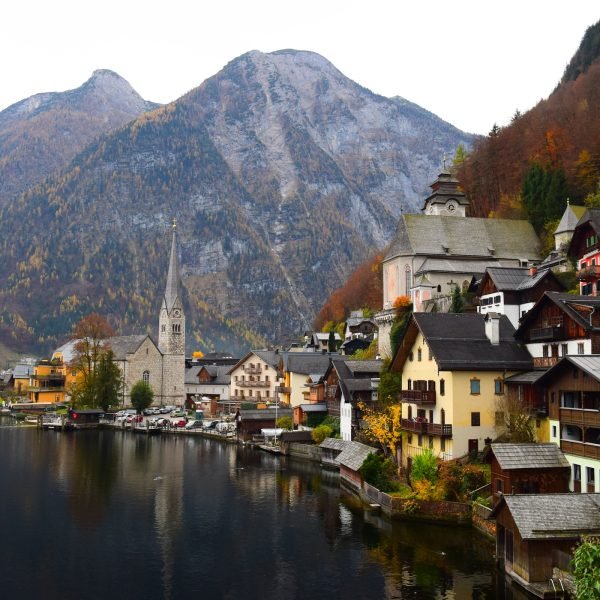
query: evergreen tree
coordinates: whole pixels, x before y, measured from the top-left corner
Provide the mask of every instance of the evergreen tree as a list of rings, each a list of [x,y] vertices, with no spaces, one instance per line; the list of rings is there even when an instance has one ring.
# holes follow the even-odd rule
[[[335,337],[335,334],[333,330],[332,329],[329,333],[328,344],[328,352],[332,353],[337,351],[337,347],[336,341]]]
[[[131,390],[130,397],[132,406],[140,413],[151,405],[153,400],[153,391],[150,385],[141,380],[134,384]]]
[[[114,355],[111,349],[101,355],[96,368],[95,384],[97,405],[105,411],[120,404],[119,392],[122,385],[122,381],[120,369],[114,362]]]
[[[538,233],[542,231],[545,223],[550,220],[560,218],[564,210],[568,192],[563,168],[544,168],[535,162],[530,168],[525,177],[522,189],[522,202],[528,218]]]
[[[464,302],[458,285],[455,285],[452,292],[452,296],[451,303],[449,311],[451,313],[462,313],[464,306]]]

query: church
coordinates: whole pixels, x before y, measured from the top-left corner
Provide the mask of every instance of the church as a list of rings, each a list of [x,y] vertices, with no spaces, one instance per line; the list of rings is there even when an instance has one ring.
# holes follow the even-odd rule
[[[113,352],[115,364],[120,368],[124,384],[122,390],[122,406],[130,406],[129,393],[134,384],[141,380],[146,382],[152,387],[154,394],[153,405],[170,405],[183,407],[185,402],[185,316],[179,290],[179,265],[177,249],[176,226],[174,222],[169,265],[165,290],[159,315],[158,346],[148,334],[110,337],[105,341]],[[68,365],[75,358],[77,340],[71,340],[56,350],[51,358],[61,360]],[[76,378],[76,373],[71,373],[67,378],[67,385]]]

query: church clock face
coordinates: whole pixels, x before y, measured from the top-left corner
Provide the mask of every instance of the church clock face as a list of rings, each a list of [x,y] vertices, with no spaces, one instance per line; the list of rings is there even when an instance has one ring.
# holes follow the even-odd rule
[[[178,309],[174,309],[173,314],[174,317],[180,317],[181,315],[181,311]]]
[[[454,212],[456,209],[456,204],[453,202],[449,202],[447,206],[447,210],[450,212]]]

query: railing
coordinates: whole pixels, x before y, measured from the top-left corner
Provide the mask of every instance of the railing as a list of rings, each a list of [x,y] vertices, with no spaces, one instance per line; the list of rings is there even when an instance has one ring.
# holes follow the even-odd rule
[[[596,427],[600,427],[600,411],[593,409],[588,409],[566,408],[560,407],[560,421],[569,424],[576,424]]]
[[[275,392],[282,393],[291,393],[291,387],[287,386],[276,386],[275,388]]]
[[[534,357],[533,362],[534,364],[534,368],[548,368],[554,366],[559,362],[560,358],[558,357]]]
[[[30,376],[33,379],[52,381],[64,381],[67,375],[63,374],[58,374],[54,373],[52,374],[34,374]]]
[[[443,437],[452,437],[452,424],[446,424],[426,423],[427,427],[427,434],[432,435]]]
[[[234,384],[238,386],[239,387],[270,387],[270,382],[266,381],[255,381],[249,380],[251,381],[244,380],[246,381],[239,381]]]
[[[577,271],[576,275],[579,280],[587,280],[587,279],[600,277],[600,266],[596,265],[591,265]]]
[[[436,405],[436,391],[408,390],[402,390],[400,395],[402,402],[407,402],[419,404],[424,405]]]
[[[600,459],[600,445],[590,444],[579,441],[567,440],[561,439],[560,444],[561,449],[564,453],[573,454],[584,457]]]
[[[401,419],[401,428],[404,430],[413,432],[421,434],[425,433],[427,424],[424,422],[419,421],[415,421],[411,419]]]
[[[566,339],[566,328],[561,324],[552,326],[537,328],[532,328],[529,332],[529,342],[540,341],[560,341]]]
[[[243,369],[245,373],[252,374],[258,374],[262,373],[262,368],[259,366],[244,366]]]

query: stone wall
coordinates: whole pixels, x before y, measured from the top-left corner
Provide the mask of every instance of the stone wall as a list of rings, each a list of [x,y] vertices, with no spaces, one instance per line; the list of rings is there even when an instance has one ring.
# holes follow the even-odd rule
[[[308,444],[290,442],[288,446],[288,453],[290,457],[320,463],[321,461],[321,450],[319,446]]]

